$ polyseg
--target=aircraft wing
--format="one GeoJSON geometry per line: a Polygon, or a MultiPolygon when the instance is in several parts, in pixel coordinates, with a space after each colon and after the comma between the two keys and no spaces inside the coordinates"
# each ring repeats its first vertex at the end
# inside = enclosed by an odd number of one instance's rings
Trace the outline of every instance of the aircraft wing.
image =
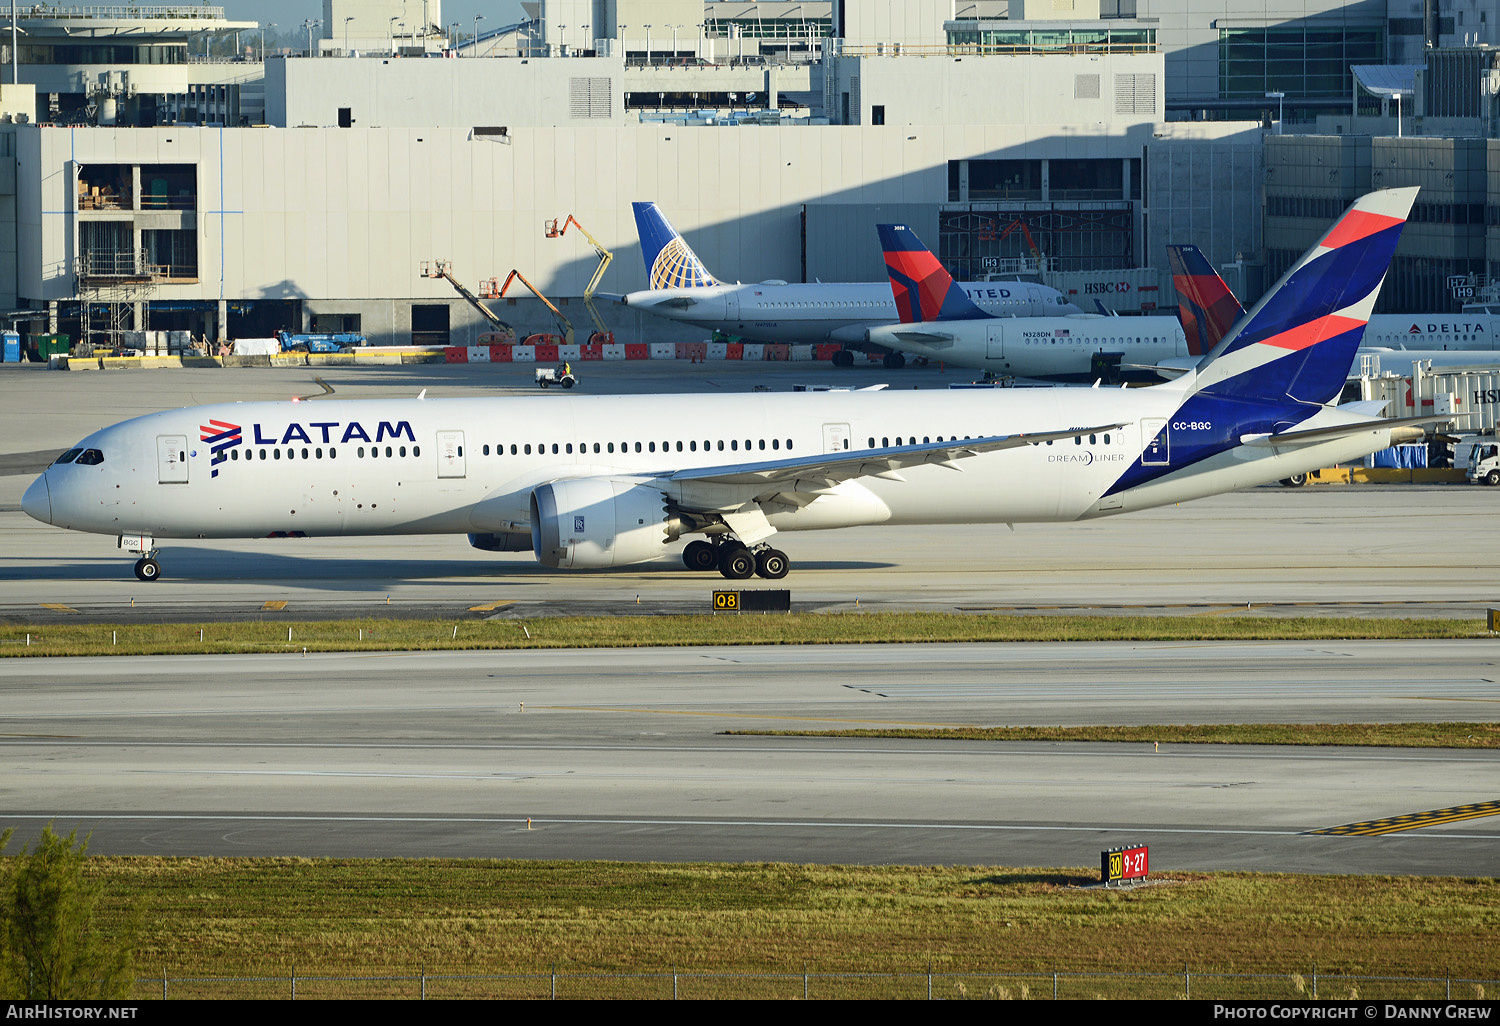
{"type": "Polygon", "coordinates": [[[1240,444],[1259,447],[1293,447],[1316,444],[1371,430],[1424,425],[1454,420],[1454,414],[1436,416],[1431,415],[1392,419],[1384,419],[1271,434],[1241,436],[1240,444]]]}
{"type": "Polygon", "coordinates": [[[1123,422],[1055,431],[995,436],[834,453],[688,469],[660,475],[655,479],[685,505],[698,510],[724,509],[775,497],[789,506],[805,505],[842,482],[868,477],[902,480],[899,470],[936,463],[958,471],[953,462],[979,454],[1118,429],[1123,422]]]}

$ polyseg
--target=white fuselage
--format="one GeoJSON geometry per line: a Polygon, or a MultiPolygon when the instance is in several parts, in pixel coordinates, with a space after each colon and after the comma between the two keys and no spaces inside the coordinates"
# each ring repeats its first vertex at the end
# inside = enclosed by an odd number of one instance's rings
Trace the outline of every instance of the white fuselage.
{"type": "Polygon", "coordinates": [[[1421,350],[1497,350],[1496,332],[1500,330],[1500,317],[1492,314],[1412,315],[1371,315],[1362,341],[1366,347],[1421,350]]]}
{"type": "MultiPolygon", "coordinates": [[[[793,284],[770,282],[755,284],[720,285],[688,289],[648,290],[628,294],[621,299],[627,306],[662,317],[765,342],[808,343],[831,342],[854,343],[863,341],[866,330],[900,320],[889,283],[825,283],[793,284]]],[[[1025,282],[981,282],[960,285],[972,301],[984,311],[998,317],[1036,317],[1080,312],[1053,288],[1025,282]]]]}
{"type": "MultiPolygon", "coordinates": [[[[1047,389],[1005,394],[942,391],[596,397],[364,400],[222,404],[151,414],[102,430],[79,443],[97,462],[55,464],[28,489],[22,505],[35,518],[79,531],[164,538],[494,532],[515,538],[528,534],[532,489],[568,479],[624,479],[662,493],[657,510],[681,497],[671,473],[701,467],[741,467],[826,453],[848,456],[863,449],[1117,424],[1118,428],[842,482],[799,508],[769,503],[768,522],[778,531],[888,524],[1063,521],[1122,512],[1267,482],[1389,445],[1389,431],[1374,431],[1285,452],[1241,446],[1181,467],[1167,466],[1173,446],[1190,447],[1215,432],[1237,441],[1232,424],[1172,423],[1185,392],[1171,383],[1143,389],[1047,389]],[[1105,496],[1121,475],[1147,460],[1164,464],[1152,481],[1105,496]]],[[[1350,422],[1367,419],[1327,409],[1315,419],[1350,422]]]]}
{"type": "Polygon", "coordinates": [[[1045,318],[936,321],[879,327],[867,332],[870,342],[947,364],[1024,377],[1088,379],[1093,375],[1095,355],[1118,356],[1121,365],[1148,365],[1189,355],[1181,325],[1175,317],[1110,317],[1074,316],[1045,318]]]}

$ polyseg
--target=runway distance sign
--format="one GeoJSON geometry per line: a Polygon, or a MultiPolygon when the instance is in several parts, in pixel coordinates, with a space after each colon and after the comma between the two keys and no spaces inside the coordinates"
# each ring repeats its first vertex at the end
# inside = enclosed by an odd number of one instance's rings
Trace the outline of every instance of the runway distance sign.
{"type": "Polygon", "coordinates": [[[713,591],[712,596],[712,605],[714,612],[789,612],[791,608],[790,590],[781,589],[758,589],[747,591],[713,591]]]}
{"type": "Polygon", "coordinates": [[[1147,846],[1140,845],[1111,849],[1101,852],[1101,872],[1102,880],[1106,885],[1127,880],[1146,878],[1149,871],[1149,850],[1147,846]]]}

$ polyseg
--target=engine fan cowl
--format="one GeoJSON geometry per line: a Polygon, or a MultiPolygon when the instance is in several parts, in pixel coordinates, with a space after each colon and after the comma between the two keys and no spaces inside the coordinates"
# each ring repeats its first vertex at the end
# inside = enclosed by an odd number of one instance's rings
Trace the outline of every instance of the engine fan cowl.
{"type": "Polygon", "coordinates": [[[538,561],[546,566],[564,569],[596,569],[648,561],[662,555],[665,544],[674,539],[676,519],[669,517],[662,491],[631,481],[603,478],[588,478],[554,482],[533,489],[530,502],[533,551],[538,561]]]}

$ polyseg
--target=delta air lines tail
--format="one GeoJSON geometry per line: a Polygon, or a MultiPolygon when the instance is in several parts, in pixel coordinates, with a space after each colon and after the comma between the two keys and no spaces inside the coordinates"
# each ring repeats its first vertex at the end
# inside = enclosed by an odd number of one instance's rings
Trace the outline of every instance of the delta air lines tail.
{"type": "Polygon", "coordinates": [[[966,319],[986,319],[990,317],[973,303],[936,258],[906,225],[881,224],[878,228],[888,274],[901,322],[909,323],[966,319]]]}
{"type": "Polygon", "coordinates": [[[1213,349],[1244,314],[1244,309],[1223,280],[1196,245],[1167,246],[1174,287],[1179,295],[1179,317],[1185,329],[1191,354],[1199,357],[1213,349]]]}

